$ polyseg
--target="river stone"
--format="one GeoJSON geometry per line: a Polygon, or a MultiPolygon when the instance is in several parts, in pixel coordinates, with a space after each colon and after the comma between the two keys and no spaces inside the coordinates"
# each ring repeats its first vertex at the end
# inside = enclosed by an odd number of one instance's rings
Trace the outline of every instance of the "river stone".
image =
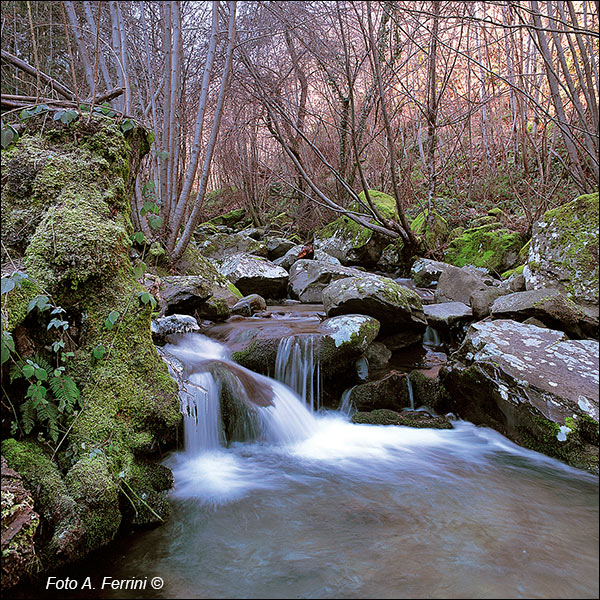
{"type": "Polygon", "coordinates": [[[485,290],[488,286],[493,285],[493,279],[488,275],[476,269],[469,267],[460,268],[456,267],[448,266],[440,276],[435,294],[435,299],[436,303],[457,301],[465,304],[469,304],[471,295],[477,291],[485,290]]]}
{"type": "Polygon", "coordinates": [[[318,249],[314,250],[313,260],[322,263],[327,263],[335,265],[341,265],[341,262],[335,257],[322,250],[318,249]]]}
{"type": "Polygon", "coordinates": [[[160,296],[164,305],[163,312],[168,315],[181,313],[186,314],[191,314],[212,296],[212,290],[210,285],[200,276],[169,276],[161,278],[160,283],[160,296]]]}
{"type": "Polygon", "coordinates": [[[290,249],[281,257],[274,260],[273,263],[284,268],[289,271],[294,263],[299,259],[304,247],[303,245],[295,245],[290,249]]]}
{"type": "Polygon", "coordinates": [[[517,265],[519,260],[519,252],[523,245],[523,240],[520,233],[503,228],[500,223],[496,222],[465,230],[455,239],[451,240],[444,255],[444,260],[453,265],[460,267],[468,265],[489,269],[498,273],[502,273],[517,265]]]}
{"type": "Polygon", "coordinates": [[[323,291],[331,282],[336,280],[350,277],[354,275],[362,275],[362,272],[356,269],[333,264],[320,262],[308,259],[300,259],[295,262],[290,269],[289,280],[289,292],[292,297],[298,299],[304,303],[321,303],[323,300],[323,291]]]}
{"type": "Polygon", "coordinates": [[[421,301],[416,292],[388,278],[365,274],[359,276],[351,277],[332,282],[323,292],[323,302],[326,312],[329,317],[342,314],[355,313],[369,315],[377,319],[382,324],[382,331],[387,335],[402,332],[414,332],[421,336],[427,325],[421,301]]]}
{"type": "Polygon", "coordinates": [[[229,234],[221,233],[217,233],[210,236],[204,241],[197,244],[199,252],[205,257],[213,261],[220,261],[232,256],[243,253],[251,254],[258,256],[267,257],[267,246],[263,243],[252,238],[246,233],[233,233],[229,234]]]}
{"type": "Polygon", "coordinates": [[[266,243],[267,255],[270,260],[274,260],[284,256],[288,251],[296,246],[295,243],[285,238],[277,237],[272,238],[268,238],[265,243],[266,243]]]}
{"type": "Polygon", "coordinates": [[[568,340],[563,332],[527,325],[511,320],[497,320],[476,323],[472,325],[463,343],[441,372],[442,382],[452,397],[454,409],[460,416],[475,423],[493,427],[517,443],[561,459],[575,466],[598,471],[598,412],[599,408],[598,377],[599,343],[594,340],[568,340]]]}
{"type": "Polygon", "coordinates": [[[490,314],[492,304],[498,298],[509,293],[507,289],[503,287],[493,287],[491,286],[484,289],[475,290],[470,297],[470,303],[474,318],[480,320],[486,317],[490,314]]]}
{"type": "Polygon", "coordinates": [[[591,318],[573,302],[557,289],[539,289],[522,292],[517,292],[500,297],[495,300],[491,308],[491,316],[496,318],[517,320],[521,321],[531,317],[538,319],[550,328],[558,329],[567,333],[572,336],[580,338],[598,334],[598,321],[591,318]]]}
{"type": "Polygon", "coordinates": [[[220,270],[244,295],[257,294],[269,298],[279,298],[285,295],[286,288],[288,281],[288,274],[286,270],[265,259],[248,254],[238,254],[229,258],[222,263],[220,270]]]}
{"type": "Polygon", "coordinates": [[[267,306],[265,299],[261,296],[257,294],[251,294],[244,297],[231,308],[232,314],[240,315],[249,317],[257,312],[266,310],[267,306]]]}
{"type": "Polygon", "coordinates": [[[419,428],[452,429],[453,427],[448,418],[444,416],[435,416],[423,411],[405,410],[401,412],[387,409],[377,409],[370,412],[357,412],[352,415],[351,422],[358,424],[385,425],[392,425],[419,428]]]}
{"type": "Polygon", "coordinates": [[[406,374],[398,371],[392,371],[384,377],[378,380],[365,383],[354,386],[349,393],[348,401],[352,407],[358,411],[370,411],[376,409],[384,409],[399,410],[410,407],[410,402],[406,378],[406,374]]]}
{"type": "Polygon", "coordinates": [[[473,314],[471,308],[467,305],[461,302],[449,302],[426,305],[423,308],[428,325],[437,329],[449,328],[458,323],[472,319],[473,314]]]}
{"type": "Polygon", "coordinates": [[[418,258],[413,264],[411,268],[410,275],[417,287],[430,288],[435,288],[442,274],[450,265],[442,262],[424,258],[418,258]]]}
{"type": "Polygon", "coordinates": [[[1,543],[2,557],[2,591],[6,590],[16,585],[21,577],[32,570],[36,561],[34,538],[39,522],[39,516],[34,510],[34,501],[29,491],[24,488],[21,476],[14,470],[9,467],[4,457],[1,457],[1,489],[2,523],[1,543]]]}
{"type": "Polygon", "coordinates": [[[330,318],[323,321],[318,328],[321,335],[319,346],[319,359],[323,375],[327,377],[348,369],[360,357],[365,353],[380,331],[380,322],[374,318],[359,314],[350,314],[330,318]]]}
{"type": "Polygon", "coordinates": [[[535,223],[526,266],[523,272],[528,290],[544,288],[560,288],[572,300],[599,305],[599,290],[598,286],[599,266],[598,250],[599,240],[599,197],[597,193],[582,196],[556,209],[546,212],[541,220],[535,223]]]}
{"type": "Polygon", "coordinates": [[[193,317],[188,315],[174,314],[164,317],[160,317],[151,321],[151,333],[155,344],[162,344],[166,343],[166,337],[171,334],[195,332],[200,330],[197,320],[193,317]]]}

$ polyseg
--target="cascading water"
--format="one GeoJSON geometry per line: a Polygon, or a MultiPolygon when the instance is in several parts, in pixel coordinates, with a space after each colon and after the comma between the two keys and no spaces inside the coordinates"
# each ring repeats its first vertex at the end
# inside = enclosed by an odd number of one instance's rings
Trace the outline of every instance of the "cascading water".
{"type": "Polygon", "coordinates": [[[408,395],[410,404],[410,409],[413,410],[415,409],[414,396],[414,392],[411,379],[410,380],[410,376],[407,372],[406,377],[406,379],[408,395]]]}
{"type": "Polygon", "coordinates": [[[313,411],[320,409],[320,388],[321,384],[320,375],[320,366],[318,356],[318,346],[314,336],[306,334],[304,335],[292,336],[282,339],[279,344],[276,358],[275,373],[275,379],[287,385],[295,391],[313,411]]]}
{"type": "Polygon", "coordinates": [[[434,328],[427,326],[424,333],[423,344],[427,346],[436,347],[440,347],[441,343],[440,337],[438,331],[434,328]]]}
{"type": "MultiPolygon", "coordinates": [[[[182,410],[184,417],[185,452],[189,455],[198,455],[204,451],[217,449],[232,437],[234,441],[251,441],[255,439],[277,444],[294,442],[309,436],[314,429],[314,418],[297,396],[287,387],[276,381],[248,370],[234,363],[226,346],[199,334],[187,334],[180,339],[178,343],[165,345],[165,351],[173,355],[184,363],[189,381],[180,395],[182,410]]],[[[312,343],[305,347],[312,350],[312,343]]]]}
{"type": "MultiPolygon", "coordinates": [[[[341,412],[311,413],[291,389],[280,382],[250,372],[233,363],[225,346],[194,333],[165,348],[184,362],[184,375],[199,389],[196,397],[181,401],[186,416],[186,449],[167,459],[176,483],[170,497],[174,516],[162,527],[127,538],[81,567],[83,575],[100,582],[107,573],[115,579],[162,577],[165,586],[150,597],[269,598],[405,598],[507,597],[598,598],[598,478],[513,444],[495,431],[457,420],[452,431],[352,424],[341,412]],[[230,419],[232,396],[252,414],[257,435],[248,442],[222,445],[230,419]],[[202,417],[211,425],[200,426],[202,417]]],[[[140,592],[108,589],[88,597],[137,598],[140,592]]]]}

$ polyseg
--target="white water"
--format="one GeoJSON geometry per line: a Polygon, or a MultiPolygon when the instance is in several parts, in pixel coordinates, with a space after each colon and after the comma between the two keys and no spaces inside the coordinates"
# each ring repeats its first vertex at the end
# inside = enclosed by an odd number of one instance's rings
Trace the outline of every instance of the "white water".
{"type": "MultiPolygon", "coordinates": [[[[458,421],[453,431],[350,424],[342,413],[312,414],[289,388],[266,377],[250,374],[254,382],[271,395],[274,405],[258,409],[263,437],[258,441],[205,448],[214,442],[186,442],[186,451],[172,455],[166,463],[173,469],[176,484],[171,496],[173,515],[167,525],[118,543],[90,568],[119,579],[161,576],[166,584],[160,591],[146,591],[144,597],[177,598],[589,598],[598,597],[598,483],[595,477],[513,444],[497,432],[458,421]]],[[[233,367],[223,346],[194,334],[168,350],[179,356],[194,375],[207,372],[212,360],[233,367]]],[[[136,598],[136,592],[105,590],[101,597],[136,598]]],[[[202,378],[198,379],[213,399],[218,397],[202,378]]],[[[206,435],[204,429],[194,428],[191,437],[206,435]]]]}
{"type": "Polygon", "coordinates": [[[320,367],[314,335],[302,335],[300,336],[292,336],[281,339],[277,352],[275,370],[275,379],[282,382],[294,390],[312,411],[319,410],[320,406],[320,367]]]}

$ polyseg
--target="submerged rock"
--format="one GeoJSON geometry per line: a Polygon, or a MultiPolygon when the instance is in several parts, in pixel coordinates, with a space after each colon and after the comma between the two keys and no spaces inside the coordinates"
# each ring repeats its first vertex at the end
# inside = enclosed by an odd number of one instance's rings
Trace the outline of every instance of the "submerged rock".
{"type": "Polygon", "coordinates": [[[455,412],[474,423],[491,426],[521,445],[561,459],[574,466],[598,470],[598,342],[591,340],[569,341],[562,332],[519,323],[511,320],[498,320],[472,324],[464,342],[441,372],[443,383],[452,396],[455,412]]]}
{"type": "Polygon", "coordinates": [[[595,194],[584,195],[558,208],[547,212],[539,222],[535,223],[526,266],[523,272],[528,290],[559,287],[572,300],[598,305],[599,301],[598,277],[599,273],[599,196],[597,191],[595,194]]]}

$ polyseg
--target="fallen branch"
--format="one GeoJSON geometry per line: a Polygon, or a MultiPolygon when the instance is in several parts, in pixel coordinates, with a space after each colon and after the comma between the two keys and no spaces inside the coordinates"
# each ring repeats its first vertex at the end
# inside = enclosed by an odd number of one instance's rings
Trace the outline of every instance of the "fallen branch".
{"type": "Polygon", "coordinates": [[[4,50],[1,50],[1,58],[6,61],[9,62],[21,70],[27,73],[52,86],[55,91],[65,99],[73,101],[75,100],[75,93],[59,82],[31,65],[25,61],[10,53],[4,50]]]}

